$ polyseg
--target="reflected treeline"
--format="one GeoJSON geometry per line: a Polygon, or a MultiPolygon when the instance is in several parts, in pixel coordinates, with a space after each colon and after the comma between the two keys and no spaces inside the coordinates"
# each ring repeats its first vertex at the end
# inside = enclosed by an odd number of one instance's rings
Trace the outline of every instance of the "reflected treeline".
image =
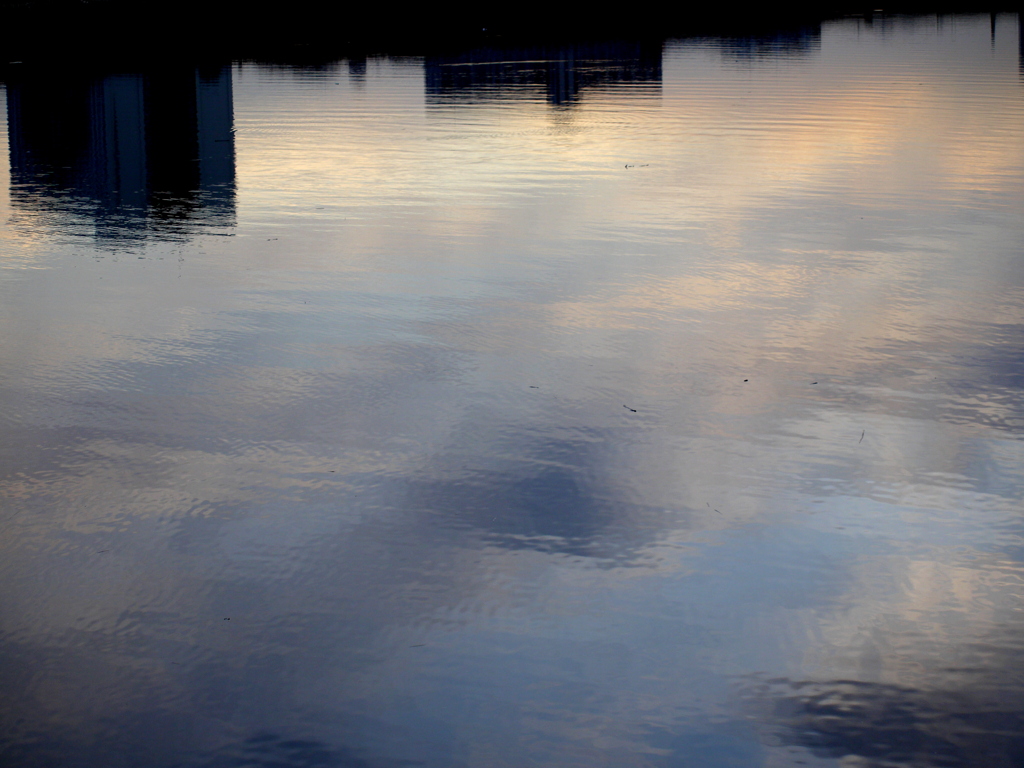
{"type": "Polygon", "coordinates": [[[197,225],[221,225],[234,223],[235,174],[231,70],[226,66],[207,69],[186,67],[143,74],[115,74],[74,77],[25,74],[8,83],[8,117],[11,169],[11,200],[15,211],[58,214],[61,226],[93,226],[98,237],[130,240],[153,235],[186,236],[197,225]]]}
{"type": "Polygon", "coordinates": [[[541,46],[512,49],[482,47],[455,54],[430,56],[425,59],[425,78],[427,97],[434,100],[491,98],[505,92],[544,93],[551,104],[571,103],[584,89],[621,83],[646,84],[660,87],[662,76],[662,47],[660,43],[616,42],[599,44],[576,44],[560,46],[541,46]]]}

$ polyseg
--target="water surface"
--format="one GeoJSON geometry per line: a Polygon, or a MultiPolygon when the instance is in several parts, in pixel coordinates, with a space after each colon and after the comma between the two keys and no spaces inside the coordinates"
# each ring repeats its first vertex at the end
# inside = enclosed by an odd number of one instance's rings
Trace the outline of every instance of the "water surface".
{"type": "Polygon", "coordinates": [[[0,195],[0,532],[0,752],[6,765],[82,768],[276,766],[582,767],[1019,766],[1024,760],[1024,219],[1024,91],[1016,15],[845,20],[776,37],[496,48],[417,58],[348,59],[315,67],[244,63],[131,72],[12,69],[5,92],[10,185],[0,195]]]}

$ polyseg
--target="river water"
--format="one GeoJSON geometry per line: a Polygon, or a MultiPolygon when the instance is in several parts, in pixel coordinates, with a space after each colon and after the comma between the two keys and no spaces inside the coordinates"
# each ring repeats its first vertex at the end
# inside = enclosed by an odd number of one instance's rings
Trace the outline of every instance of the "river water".
{"type": "Polygon", "coordinates": [[[849,19],[775,37],[481,48],[417,58],[370,57],[307,66],[240,62],[135,72],[8,66],[0,214],[0,576],[0,755],[5,765],[36,768],[265,767],[663,768],[1021,766],[1024,758],[1024,98],[1017,16],[849,19]]]}

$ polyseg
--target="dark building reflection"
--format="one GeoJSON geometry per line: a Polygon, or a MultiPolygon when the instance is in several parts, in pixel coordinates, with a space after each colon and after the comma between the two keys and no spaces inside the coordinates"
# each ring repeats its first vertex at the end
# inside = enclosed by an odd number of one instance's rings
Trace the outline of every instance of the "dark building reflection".
{"type": "Polygon", "coordinates": [[[351,81],[359,85],[364,84],[366,78],[367,60],[365,56],[349,58],[348,63],[348,74],[351,81]]]}
{"type": "Polygon", "coordinates": [[[51,214],[55,225],[75,230],[87,227],[103,239],[137,239],[152,236],[182,236],[203,225],[229,225],[234,223],[235,174],[231,72],[228,66],[210,69],[180,68],[145,74],[99,75],[60,79],[28,75],[8,84],[8,115],[11,173],[11,200],[15,211],[51,214]]]}
{"type": "Polygon", "coordinates": [[[551,104],[564,104],[575,100],[585,89],[622,83],[660,85],[662,77],[661,43],[619,42],[615,43],[532,47],[519,49],[479,48],[452,55],[428,57],[425,62],[425,81],[428,100],[439,101],[488,99],[516,93],[533,94],[543,93],[551,104]]]}
{"type": "Polygon", "coordinates": [[[780,30],[769,34],[722,38],[719,44],[725,57],[738,61],[771,58],[794,58],[806,56],[818,52],[821,44],[821,29],[819,24],[795,29],[780,30]]]}

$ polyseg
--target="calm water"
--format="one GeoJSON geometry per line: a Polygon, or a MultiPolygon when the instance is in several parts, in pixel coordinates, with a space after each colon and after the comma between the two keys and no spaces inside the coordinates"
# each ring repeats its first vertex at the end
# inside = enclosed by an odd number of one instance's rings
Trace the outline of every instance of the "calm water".
{"type": "Polygon", "coordinates": [[[818,32],[758,40],[699,40],[480,51],[421,59],[368,58],[305,68],[254,64],[109,73],[13,68],[7,82],[0,218],[0,532],[0,763],[18,767],[622,768],[953,767],[1016,768],[1024,763],[1024,94],[1016,15],[829,22],[818,32]]]}

